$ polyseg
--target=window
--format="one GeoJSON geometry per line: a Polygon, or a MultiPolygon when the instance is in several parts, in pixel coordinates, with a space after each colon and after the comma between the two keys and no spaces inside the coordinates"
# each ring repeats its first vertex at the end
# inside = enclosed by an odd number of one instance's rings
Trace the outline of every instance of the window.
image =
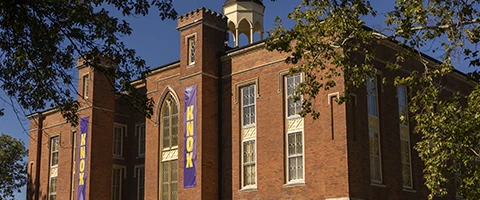
{"type": "Polygon", "coordinates": [[[56,200],[57,183],[57,177],[50,177],[49,194],[49,200],[56,200]]]}
{"type": "Polygon", "coordinates": [[[241,91],[242,93],[242,116],[243,126],[254,125],[255,123],[255,85],[251,85],[249,86],[243,87],[241,91]]]}
{"type": "Polygon", "coordinates": [[[397,86],[398,104],[399,117],[401,121],[405,121],[405,122],[401,122],[404,124],[407,122],[408,118],[407,101],[406,92],[406,88],[403,86],[397,86]]]}
{"type": "Polygon", "coordinates": [[[303,132],[293,132],[287,134],[287,161],[288,171],[287,169],[288,177],[288,182],[302,181],[304,179],[304,175],[303,152],[303,132]]]}
{"type": "Polygon", "coordinates": [[[398,103],[399,119],[401,150],[402,175],[403,188],[409,188],[409,189],[413,188],[412,171],[411,166],[410,137],[410,133],[408,119],[407,101],[407,97],[406,88],[403,86],[397,86],[398,103]]]}
{"type": "Polygon", "coordinates": [[[242,188],[256,188],[256,134],[245,134],[248,133],[252,133],[256,132],[255,121],[255,106],[256,100],[255,89],[256,89],[254,84],[241,87],[241,105],[242,135],[242,142],[241,147],[242,155],[241,160],[242,164],[241,171],[242,188]]]}
{"type": "Polygon", "coordinates": [[[120,166],[114,166],[112,170],[112,200],[121,200],[122,181],[123,177],[122,176],[124,167],[120,166]]]}
{"type": "Polygon", "coordinates": [[[301,73],[297,73],[293,75],[285,77],[286,81],[286,98],[287,106],[287,117],[299,117],[298,113],[301,111],[302,107],[301,96],[297,94],[297,89],[299,85],[302,80],[301,77],[301,73]]]}
{"type": "Polygon", "coordinates": [[[144,180],[145,175],[144,166],[141,166],[137,168],[137,200],[144,200],[144,180]]]}
{"type": "Polygon", "coordinates": [[[124,125],[115,125],[114,129],[113,146],[113,153],[114,157],[122,157],[123,155],[123,138],[126,133],[126,126],[124,125]]]}
{"type": "Polygon", "coordinates": [[[83,83],[83,95],[84,99],[87,99],[88,97],[88,89],[89,75],[87,74],[82,77],[83,83]]]}
{"type": "Polygon", "coordinates": [[[377,81],[376,77],[368,77],[367,80],[367,90],[368,94],[367,98],[368,104],[368,113],[369,115],[378,117],[377,104],[377,81]]]}
{"type": "Polygon", "coordinates": [[[378,106],[378,99],[377,80],[376,76],[369,76],[366,81],[367,91],[367,103],[368,117],[369,139],[370,169],[371,181],[374,183],[383,183],[382,172],[381,146],[380,133],[380,128],[378,106]]]}
{"type": "Polygon", "coordinates": [[[178,147],[178,110],[177,105],[175,101],[172,96],[168,96],[170,97],[164,102],[163,107],[162,117],[163,139],[163,148],[165,149],[176,148],[178,147]]]}
{"type": "Polygon", "coordinates": [[[189,65],[193,65],[195,62],[195,36],[191,36],[193,37],[188,38],[188,63],[189,65]]]}
{"type": "Polygon", "coordinates": [[[59,143],[59,136],[56,136],[51,138],[51,144],[50,148],[51,154],[51,167],[56,167],[58,165],[59,143]]]}
{"type": "Polygon", "coordinates": [[[145,138],[145,124],[141,124],[136,126],[136,132],[138,136],[138,156],[140,157],[144,157],[145,153],[145,145],[146,147],[145,138]]]}
{"type": "Polygon", "coordinates": [[[296,73],[292,75],[285,76],[284,80],[285,90],[285,101],[286,107],[285,124],[292,124],[286,127],[285,138],[285,163],[286,173],[285,175],[287,184],[292,183],[304,183],[304,158],[303,123],[303,118],[298,114],[302,108],[302,97],[298,95],[297,90],[302,80],[302,73],[296,73]]]}
{"type": "Polygon", "coordinates": [[[251,139],[253,140],[244,141],[242,146],[243,150],[243,158],[242,156],[243,162],[243,168],[242,166],[243,176],[242,178],[243,182],[242,187],[255,186],[256,186],[256,161],[255,163],[256,158],[255,151],[256,153],[255,139],[251,139]]]}
{"type": "Polygon", "coordinates": [[[380,137],[378,133],[373,131],[369,131],[370,154],[370,165],[371,181],[374,182],[378,183],[382,183],[381,164],[380,140],[380,137]]]}
{"type": "Polygon", "coordinates": [[[162,199],[167,200],[176,200],[177,198],[177,188],[178,183],[177,176],[178,178],[177,160],[174,160],[170,161],[162,162],[162,169],[163,167],[162,174],[162,199]]]}
{"type": "Polygon", "coordinates": [[[160,130],[161,128],[161,135],[162,135],[160,143],[163,146],[159,149],[162,149],[161,156],[160,170],[161,174],[161,178],[160,182],[161,188],[161,200],[177,200],[178,171],[177,167],[178,163],[178,105],[172,95],[168,94],[162,106],[162,115],[160,130]]]}
{"type": "Polygon", "coordinates": [[[59,151],[59,144],[60,140],[59,136],[55,136],[51,138],[50,139],[50,170],[49,187],[49,191],[48,189],[49,195],[49,200],[56,200],[57,188],[58,167],[59,151]]]}

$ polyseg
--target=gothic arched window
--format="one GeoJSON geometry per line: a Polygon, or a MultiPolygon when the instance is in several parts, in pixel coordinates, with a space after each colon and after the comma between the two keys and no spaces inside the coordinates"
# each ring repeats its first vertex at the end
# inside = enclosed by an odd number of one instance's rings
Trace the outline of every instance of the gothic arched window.
{"type": "Polygon", "coordinates": [[[178,104],[175,100],[171,94],[168,94],[165,99],[162,105],[161,111],[160,132],[160,158],[161,162],[160,165],[160,199],[165,200],[177,200],[178,176],[178,108],[178,104]]]}

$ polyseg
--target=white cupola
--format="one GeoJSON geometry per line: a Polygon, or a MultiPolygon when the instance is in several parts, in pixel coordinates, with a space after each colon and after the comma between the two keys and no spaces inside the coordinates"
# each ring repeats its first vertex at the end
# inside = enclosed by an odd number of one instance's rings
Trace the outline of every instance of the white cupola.
{"type": "Polygon", "coordinates": [[[227,0],[223,6],[223,11],[224,15],[228,18],[228,31],[232,34],[234,41],[234,46],[237,47],[239,46],[239,34],[245,34],[249,40],[248,45],[254,42],[253,36],[256,31],[259,35],[261,40],[263,40],[263,31],[264,33],[263,20],[265,7],[261,0],[227,0]]]}

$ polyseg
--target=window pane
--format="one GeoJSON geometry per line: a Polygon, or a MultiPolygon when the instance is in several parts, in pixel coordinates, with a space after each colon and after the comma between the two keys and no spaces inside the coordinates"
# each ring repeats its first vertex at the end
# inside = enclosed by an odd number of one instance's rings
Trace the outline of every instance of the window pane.
{"type": "MultiPolygon", "coordinates": [[[[172,117],[172,146],[178,146],[178,111],[176,102],[174,103],[172,105],[173,112],[172,117]]],[[[173,99],[171,100],[174,102],[173,99]]]]}
{"type": "Polygon", "coordinates": [[[162,199],[169,199],[169,173],[169,162],[163,162],[162,165],[163,174],[162,183],[162,199]]]}
{"type": "Polygon", "coordinates": [[[298,179],[303,179],[303,156],[298,156],[300,157],[296,157],[297,167],[297,175],[298,179]]]}
{"type": "Polygon", "coordinates": [[[288,133],[288,154],[289,156],[294,155],[296,154],[295,149],[296,151],[295,144],[295,135],[290,133],[289,135],[288,133]]]}
{"type": "Polygon", "coordinates": [[[296,149],[296,153],[299,154],[303,154],[302,134],[301,132],[297,132],[296,134],[295,132],[296,140],[296,144],[295,142],[296,149]]]}
{"type": "Polygon", "coordinates": [[[170,117],[169,104],[168,106],[166,101],[164,104],[163,113],[163,148],[169,148],[170,146],[170,117]]]}
{"type": "Polygon", "coordinates": [[[176,200],[177,198],[178,177],[177,163],[175,159],[174,161],[170,161],[172,171],[171,176],[171,198],[172,200],[176,200]]]}
{"type": "Polygon", "coordinates": [[[296,161],[297,161],[295,157],[287,159],[289,160],[289,181],[292,180],[296,180],[297,178],[297,172],[296,168],[297,164],[296,161]]]}
{"type": "Polygon", "coordinates": [[[57,177],[51,177],[50,182],[50,186],[49,190],[50,188],[50,193],[55,193],[56,195],[57,187],[57,177]]]}

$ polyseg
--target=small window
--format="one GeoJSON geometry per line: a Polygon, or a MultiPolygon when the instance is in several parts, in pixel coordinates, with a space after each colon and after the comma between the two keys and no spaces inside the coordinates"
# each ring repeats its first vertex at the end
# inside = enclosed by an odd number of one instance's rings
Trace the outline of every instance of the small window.
{"type": "Polygon", "coordinates": [[[142,166],[143,167],[139,167],[137,173],[137,200],[144,200],[144,175],[145,177],[144,167],[142,166]]]}
{"type": "Polygon", "coordinates": [[[58,167],[59,153],[59,145],[60,139],[59,135],[54,137],[50,138],[50,166],[48,192],[48,196],[49,200],[56,200],[57,188],[58,167]]]}
{"type": "Polygon", "coordinates": [[[145,134],[145,124],[140,124],[142,125],[137,125],[136,130],[138,137],[138,155],[139,157],[143,157],[145,154],[145,145],[146,147],[145,139],[146,135],[145,134]]]}
{"type": "Polygon", "coordinates": [[[83,95],[84,99],[87,99],[89,94],[88,95],[88,91],[89,75],[87,74],[82,77],[83,81],[83,95]]]}
{"type": "Polygon", "coordinates": [[[51,144],[50,148],[51,154],[51,166],[54,167],[58,165],[58,161],[59,155],[58,157],[59,151],[59,136],[56,136],[51,138],[51,144]]]}
{"type": "Polygon", "coordinates": [[[381,157],[380,134],[376,132],[372,131],[369,131],[370,155],[370,169],[371,181],[375,183],[382,183],[382,176],[381,157]]]}
{"type": "Polygon", "coordinates": [[[407,123],[408,118],[407,101],[407,97],[406,88],[403,86],[397,86],[398,104],[399,117],[403,124],[407,123]]]}
{"type": "Polygon", "coordinates": [[[304,177],[303,151],[303,132],[299,131],[301,132],[296,132],[288,133],[287,136],[287,164],[288,168],[287,172],[288,182],[294,182],[303,181],[304,177]]]}
{"type": "Polygon", "coordinates": [[[126,133],[126,126],[120,125],[114,127],[113,147],[113,153],[114,157],[122,157],[123,155],[123,138],[126,133]]]}
{"type": "Polygon", "coordinates": [[[256,154],[255,139],[251,140],[243,141],[242,150],[243,148],[243,168],[242,170],[243,174],[242,178],[243,182],[243,188],[250,187],[255,187],[256,185],[256,154]]]}
{"type": "Polygon", "coordinates": [[[123,171],[123,167],[120,167],[114,166],[112,170],[112,200],[121,200],[122,181],[123,177],[122,178],[123,171]]]}
{"type": "Polygon", "coordinates": [[[378,117],[377,97],[377,78],[375,77],[370,77],[370,75],[367,79],[367,84],[366,82],[367,88],[367,92],[368,110],[368,114],[372,116],[378,117]]]}
{"type": "Polygon", "coordinates": [[[249,86],[243,87],[241,91],[242,93],[242,116],[243,126],[246,127],[244,126],[254,125],[255,123],[255,85],[251,85],[249,86]]]}
{"type": "Polygon", "coordinates": [[[195,36],[188,38],[188,64],[191,65],[195,64],[195,36]]]}
{"type": "Polygon", "coordinates": [[[49,200],[56,200],[57,188],[57,177],[55,176],[56,177],[52,177],[50,178],[49,193],[49,200]]]}
{"type": "Polygon", "coordinates": [[[405,86],[397,86],[398,107],[400,124],[400,133],[401,151],[402,177],[403,187],[409,189],[413,189],[412,168],[411,164],[410,139],[410,134],[408,118],[407,101],[407,94],[405,86]]]}
{"type": "Polygon", "coordinates": [[[286,83],[285,85],[286,89],[286,93],[287,111],[287,117],[299,117],[298,113],[301,111],[302,107],[302,100],[301,96],[297,94],[297,91],[298,87],[302,80],[301,75],[301,73],[297,73],[293,75],[285,77],[286,83]]]}

